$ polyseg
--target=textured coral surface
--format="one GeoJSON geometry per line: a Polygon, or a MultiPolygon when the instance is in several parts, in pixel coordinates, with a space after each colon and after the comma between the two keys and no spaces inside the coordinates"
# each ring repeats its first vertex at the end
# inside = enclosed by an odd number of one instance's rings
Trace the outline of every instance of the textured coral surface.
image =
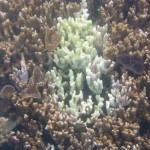
{"type": "Polygon", "coordinates": [[[7,150],[108,150],[150,150],[150,4],[149,0],[78,0],[0,0],[0,149],[7,150]]]}

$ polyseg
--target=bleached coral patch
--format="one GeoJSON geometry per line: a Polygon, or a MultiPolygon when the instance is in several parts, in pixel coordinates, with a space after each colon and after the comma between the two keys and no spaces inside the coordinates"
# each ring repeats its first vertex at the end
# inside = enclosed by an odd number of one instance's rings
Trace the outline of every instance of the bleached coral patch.
{"type": "Polygon", "coordinates": [[[99,52],[102,54],[103,50],[103,45],[108,38],[107,29],[107,25],[101,27],[97,25],[94,25],[90,19],[88,19],[87,5],[85,0],[81,1],[81,10],[77,13],[74,14],[74,18],[70,17],[66,19],[59,17],[57,25],[57,32],[60,37],[60,44],[54,52],[54,62],[56,66],[51,70],[46,73],[46,76],[48,80],[48,85],[53,89],[50,94],[58,101],[58,106],[61,111],[64,111],[76,118],[82,118],[89,122],[91,117],[99,117],[103,112],[103,107],[105,107],[105,100],[102,94],[103,90],[105,92],[104,88],[102,75],[108,75],[113,69],[115,63],[110,60],[105,60],[102,56],[98,56],[99,52]]]}
{"type": "Polygon", "coordinates": [[[111,90],[109,94],[108,92],[108,100],[106,102],[106,109],[108,114],[111,115],[116,115],[117,111],[118,111],[126,106],[128,106],[130,104],[131,100],[130,98],[132,87],[131,88],[132,82],[132,78],[130,77],[128,77],[127,73],[124,73],[122,76],[121,80],[121,84],[119,80],[115,81],[114,76],[111,77],[111,90]]]}
{"type": "Polygon", "coordinates": [[[92,63],[89,63],[88,67],[86,69],[86,79],[88,86],[93,93],[97,94],[101,94],[101,93],[103,89],[103,82],[101,78],[102,74],[106,74],[110,72],[113,68],[114,66],[114,62],[113,62],[110,60],[106,60],[101,57],[96,56],[92,63]]]}

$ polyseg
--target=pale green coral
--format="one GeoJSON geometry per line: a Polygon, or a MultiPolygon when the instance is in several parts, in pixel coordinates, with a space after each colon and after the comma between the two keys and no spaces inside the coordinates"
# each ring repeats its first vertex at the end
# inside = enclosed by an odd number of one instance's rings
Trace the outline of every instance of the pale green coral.
{"type": "Polygon", "coordinates": [[[101,47],[99,43],[103,43],[104,39],[106,40],[107,35],[105,31],[107,27],[105,26],[106,27],[93,26],[92,21],[87,19],[88,15],[84,12],[85,13],[82,13],[80,17],[77,17],[73,18],[69,17],[68,19],[63,19],[60,17],[58,18],[57,31],[61,38],[60,41],[60,47],[57,47],[57,49],[54,54],[54,61],[59,68],[64,69],[70,67],[74,70],[81,71],[85,71],[86,66],[92,61],[97,54],[96,48],[101,47]]]}
{"type": "Polygon", "coordinates": [[[79,92],[82,91],[83,87],[83,80],[84,76],[83,78],[83,73],[77,73],[76,77],[75,77],[73,72],[70,68],[69,72],[69,76],[70,90],[70,95],[73,94],[74,90],[75,91],[79,92]]]}
{"type": "Polygon", "coordinates": [[[60,36],[60,44],[54,52],[54,61],[57,67],[55,67],[50,71],[46,73],[49,83],[55,90],[50,94],[58,100],[59,109],[66,112],[71,115],[77,118],[85,117],[88,122],[90,121],[90,117],[98,117],[103,113],[102,109],[104,105],[104,98],[100,97],[103,89],[103,82],[101,78],[101,74],[105,74],[111,70],[114,64],[109,60],[105,60],[101,57],[97,56],[97,50],[102,52],[103,43],[104,43],[108,36],[107,32],[107,26],[102,27],[95,25],[93,25],[91,20],[88,20],[88,15],[87,10],[85,7],[87,3],[83,0],[81,4],[81,10],[77,13],[76,13],[74,18],[70,17],[67,19],[58,18],[57,31],[60,36]]]}

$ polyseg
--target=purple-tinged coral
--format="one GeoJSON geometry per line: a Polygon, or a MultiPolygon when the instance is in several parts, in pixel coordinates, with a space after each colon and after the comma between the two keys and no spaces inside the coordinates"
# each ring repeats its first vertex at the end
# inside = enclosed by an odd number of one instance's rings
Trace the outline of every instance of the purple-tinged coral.
{"type": "Polygon", "coordinates": [[[126,67],[124,68],[126,68],[132,72],[136,74],[140,74],[139,75],[143,74],[145,66],[144,68],[144,64],[142,58],[139,56],[132,56],[125,54],[120,54],[122,55],[118,55],[117,58],[117,62],[118,62],[124,66],[126,67]]]}
{"type": "Polygon", "coordinates": [[[111,81],[111,89],[109,94],[108,92],[108,101],[106,101],[106,106],[107,114],[110,115],[115,115],[122,109],[129,105],[131,101],[130,97],[131,95],[132,90],[132,86],[133,78],[129,77],[128,77],[127,73],[125,73],[122,75],[121,82],[122,83],[118,83],[120,82],[119,80],[115,81],[114,76],[112,76],[111,81]]]}

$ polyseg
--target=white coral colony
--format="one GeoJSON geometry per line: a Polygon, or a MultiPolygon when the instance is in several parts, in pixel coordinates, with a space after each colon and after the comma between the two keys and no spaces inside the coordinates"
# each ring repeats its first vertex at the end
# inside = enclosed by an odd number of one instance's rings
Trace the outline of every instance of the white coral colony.
{"type": "Polygon", "coordinates": [[[77,13],[74,14],[74,18],[70,17],[66,19],[60,17],[56,20],[58,21],[57,26],[57,31],[60,37],[60,44],[54,52],[54,62],[56,66],[51,70],[46,73],[48,79],[51,86],[55,87],[56,91],[52,93],[55,98],[59,101],[59,109],[66,112],[76,118],[81,118],[81,116],[85,116],[87,121],[91,121],[90,117],[99,117],[103,112],[104,103],[104,99],[102,96],[102,92],[104,87],[103,82],[102,76],[103,74],[107,75],[113,68],[114,64],[111,60],[107,60],[97,54],[97,50],[103,52],[103,45],[108,38],[107,29],[107,25],[101,27],[97,25],[93,25],[92,21],[88,19],[87,5],[85,0],[82,0],[81,6],[81,10],[77,13]],[[64,86],[67,82],[67,88],[64,86]]]}

